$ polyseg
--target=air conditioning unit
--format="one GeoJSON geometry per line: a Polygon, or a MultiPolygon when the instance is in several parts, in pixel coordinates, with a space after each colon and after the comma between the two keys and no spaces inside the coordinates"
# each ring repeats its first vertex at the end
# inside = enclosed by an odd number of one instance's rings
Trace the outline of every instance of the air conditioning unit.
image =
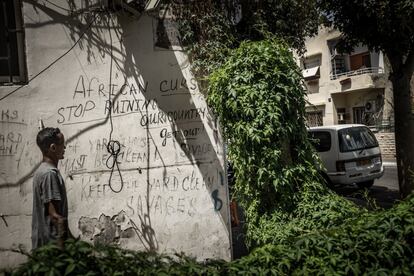
{"type": "Polygon", "coordinates": [[[376,105],[375,100],[370,100],[365,103],[365,113],[371,113],[376,112],[376,105]]]}

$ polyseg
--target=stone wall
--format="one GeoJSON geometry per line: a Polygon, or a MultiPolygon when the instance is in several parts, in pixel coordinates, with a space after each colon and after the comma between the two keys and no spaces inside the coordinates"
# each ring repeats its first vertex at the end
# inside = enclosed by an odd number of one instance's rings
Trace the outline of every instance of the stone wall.
{"type": "Polygon", "coordinates": [[[394,132],[380,132],[375,134],[376,137],[379,143],[382,155],[383,160],[386,159],[395,159],[396,150],[395,149],[395,136],[394,132]]]}

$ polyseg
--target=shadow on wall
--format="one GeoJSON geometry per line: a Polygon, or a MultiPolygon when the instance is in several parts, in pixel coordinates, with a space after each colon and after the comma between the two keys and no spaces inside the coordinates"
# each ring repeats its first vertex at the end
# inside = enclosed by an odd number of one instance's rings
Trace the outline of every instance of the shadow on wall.
{"type": "MultiPolygon", "coordinates": [[[[82,217],[78,224],[83,235],[99,243],[116,243],[120,236],[131,237],[131,229],[135,232],[143,246],[150,251],[158,250],[158,243],[156,233],[153,228],[150,213],[151,169],[162,170],[163,177],[167,176],[170,167],[192,166],[200,171],[211,198],[212,207],[221,214],[221,218],[229,216],[223,202],[227,202],[225,173],[216,152],[220,144],[216,121],[205,106],[196,106],[195,92],[198,84],[193,79],[189,82],[183,74],[178,62],[168,63],[164,61],[177,61],[174,51],[168,50],[152,54],[153,41],[141,40],[136,34],[140,32],[140,23],[145,20],[153,20],[147,16],[133,21],[124,14],[112,15],[101,11],[89,12],[88,1],[81,1],[87,6],[81,7],[76,6],[75,1],[68,1],[70,9],[59,7],[49,7],[33,0],[24,0],[24,2],[32,5],[35,11],[41,11],[52,19],[46,22],[25,24],[27,28],[39,28],[49,24],[63,24],[69,31],[68,35],[74,43],[80,33],[94,20],[92,26],[78,43],[80,49],[87,52],[88,64],[97,59],[96,50],[103,55],[111,56],[111,80],[113,71],[119,72],[124,77],[124,84],[110,101],[106,103],[105,109],[113,112],[107,112],[104,120],[90,125],[67,139],[68,144],[78,138],[86,137],[91,130],[110,124],[109,137],[107,147],[112,142],[117,142],[116,124],[124,124],[119,118],[113,118],[117,102],[125,96],[125,90],[132,78],[136,84],[141,84],[145,91],[139,95],[149,102],[156,101],[157,111],[151,110],[149,104],[136,115],[137,123],[130,127],[144,129],[146,141],[146,151],[149,157],[153,152],[159,152],[161,165],[155,165],[147,158],[146,167],[126,168],[116,160],[119,152],[110,152],[111,161],[106,172],[110,172],[109,183],[113,173],[119,174],[121,181],[124,173],[136,173],[138,177],[146,179],[145,211],[138,218],[138,223],[129,218],[131,227],[124,231],[119,235],[115,235],[114,228],[125,222],[124,210],[119,210],[119,214],[111,218],[103,214],[98,218],[82,217]],[[157,87],[146,87],[146,81],[155,78],[161,79],[157,87]],[[173,148],[178,157],[164,156],[165,148],[173,148]],[[174,76],[170,75],[171,70],[161,71],[161,67],[176,68],[174,76]],[[209,134],[203,125],[213,128],[213,135],[209,134]],[[91,226],[103,229],[97,235],[91,226]],[[108,41],[107,29],[112,30],[108,41]],[[213,168],[214,172],[215,177],[211,177],[213,168]],[[142,51],[144,44],[146,51],[142,51]],[[96,17],[95,12],[99,13],[96,17]]],[[[21,185],[31,178],[39,163],[16,182],[0,184],[0,189],[21,185]]],[[[137,95],[132,93],[134,100],[138,101],[137,95]]],[[[223,225],[228,226],[224,219],[223,225]]]]}

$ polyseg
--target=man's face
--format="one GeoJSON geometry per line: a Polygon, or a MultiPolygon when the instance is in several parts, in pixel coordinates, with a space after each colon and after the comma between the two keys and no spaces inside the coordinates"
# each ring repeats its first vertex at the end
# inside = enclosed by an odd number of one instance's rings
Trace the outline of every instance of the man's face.
{"type": "Polygon", "coordinates": [[[58,160],[64,158],[65,148],[66,148],[65,143],[64,135],[61,133],[60,133],[56,136],[59,138],[59,142],[55,144],[54,145],[54,154],[58,160]]]}

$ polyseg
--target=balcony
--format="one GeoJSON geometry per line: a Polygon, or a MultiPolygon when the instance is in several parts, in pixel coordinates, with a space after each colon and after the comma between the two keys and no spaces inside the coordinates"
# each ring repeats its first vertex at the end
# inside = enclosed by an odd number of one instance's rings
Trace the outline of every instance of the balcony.
{"type": "Polygon", "coordinates": [[[330,76],[330,80],[335,80],[341,77],[348,77],[366,74],[382,74],[384,73],[384,69],[381,67],[365,67],[367,68],[362,68],[355,70],[345,72],[336,74],[331,74],[330,76]]]}

